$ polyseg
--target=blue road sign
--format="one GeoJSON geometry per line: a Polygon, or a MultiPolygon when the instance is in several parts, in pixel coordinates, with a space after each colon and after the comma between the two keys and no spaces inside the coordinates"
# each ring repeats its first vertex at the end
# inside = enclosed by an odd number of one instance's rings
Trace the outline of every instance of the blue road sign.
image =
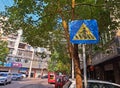
{"type": "Polygon", "coordinates": [[[74,21],[73,21],[69,23],[69,26],[70,30],[69,28],[70,34],[70,39],[71,43],[76,44],[94,44],[99,42],[99,35],[97,21],[95,20],[76,20],[74,21]]]}

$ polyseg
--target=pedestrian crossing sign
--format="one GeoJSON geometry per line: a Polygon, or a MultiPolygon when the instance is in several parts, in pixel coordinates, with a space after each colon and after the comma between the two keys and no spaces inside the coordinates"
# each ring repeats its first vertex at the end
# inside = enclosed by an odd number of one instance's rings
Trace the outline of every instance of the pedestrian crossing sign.
{"type": "Polygon", "coordinates": [[[74,20],[76,21],[72,21],[69,25],[70,31],[69,29],[70,33],[70,39],[71,43],[78,44],[89,44],[98,43],[99,41],[98,29],[97,22],[96,20],[74,20]]]}

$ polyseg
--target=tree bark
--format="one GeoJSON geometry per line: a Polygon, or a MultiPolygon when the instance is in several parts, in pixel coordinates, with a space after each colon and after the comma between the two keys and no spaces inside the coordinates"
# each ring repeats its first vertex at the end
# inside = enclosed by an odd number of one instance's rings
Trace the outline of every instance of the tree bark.
{"type": "Polygon", "coordinates": [[[78,54],[78,44],[74,44],[74,54],[73,52],[74,56],[74,65],[75,69],[76,83],[76,88],[82,88],[82,76],[80,68],[80,62],[78,54]]]}
{"type": "Polygon", "coordinates": [[[74,44],[74,45],[70,43],[70,35],[69,34],[67,22],[64,20],[62,20],[62,24],[65,31],[65,34],[67,41],[69,54],[71,59],[72,58],[74,62],[75,71],[76,83],[76,88],[82,88],[82,76],[80,68],[80,62],[79,64],[80,60],[79,62],[78,49],[78,44],[74,44]]]}
{"type": "MultiPolygon", "coordinates": [[[[78,54],[78,44],[74,44],[73,47],[73,54],[72,52],[73,56],[72,54],[73,57],[75,70],[76,84],[76,88],[82,88],[82,76],[80,68],[80,62],[78,54]]],[[[72,18],[70,19],[74,20],[75,11],[74,7],[75,9],[75,0],[72,0],[72,18]]]]}

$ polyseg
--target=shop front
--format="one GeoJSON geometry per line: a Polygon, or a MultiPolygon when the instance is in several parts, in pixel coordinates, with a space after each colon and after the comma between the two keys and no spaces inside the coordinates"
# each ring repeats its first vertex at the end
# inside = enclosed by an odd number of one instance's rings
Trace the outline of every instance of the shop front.
{"type": "Polygon", "coordinates": [[[116,56],[118,57],[113,58],[102,63],[98,64],[95,66],[95,71],[94,69],[95,76],[94,74],[95,79],[106,80],[104,81],[109,81],[120,84],[120,56],[116,56]]]}

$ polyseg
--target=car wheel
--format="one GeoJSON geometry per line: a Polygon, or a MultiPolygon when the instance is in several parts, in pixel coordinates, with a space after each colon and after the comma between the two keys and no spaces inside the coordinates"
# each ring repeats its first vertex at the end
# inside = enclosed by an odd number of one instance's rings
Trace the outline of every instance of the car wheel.
{"type": "Polygon", "coordinates": [[[10,81],[9,83],[10,85],[12,81],[10,81]]]}
{"type": "Polygon", "coordinates": [[[4,83],[4,87],[7,83],[7,82],[6,80],[4,83]]]}
{"type": "Polygon", "coordinates": [[[16,81],[18,81],[18,78],[16,78],[16,81]]]}

